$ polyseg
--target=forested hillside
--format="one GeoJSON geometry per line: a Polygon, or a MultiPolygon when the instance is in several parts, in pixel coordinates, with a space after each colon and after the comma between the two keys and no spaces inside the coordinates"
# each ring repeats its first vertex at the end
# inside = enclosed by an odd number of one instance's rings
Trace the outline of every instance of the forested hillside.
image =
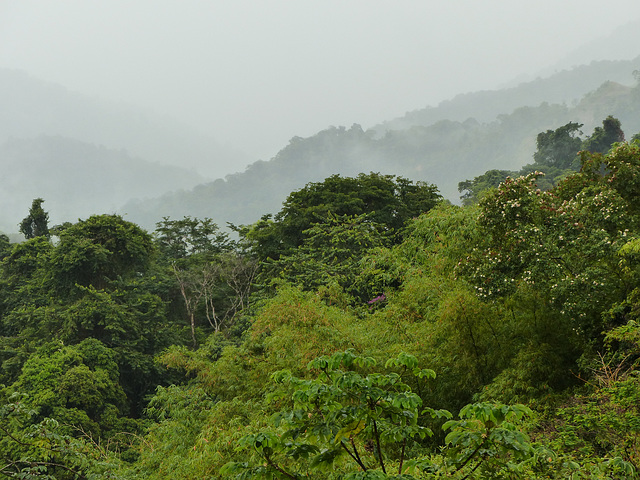
{"type": "MultiPolygon", "coordinates": [[[[191,191],[169,193],[157,199],[129,203],[122,208],[131,219],[150,228],[164,215],[178,218],[187,215],[212,217],[216,222],[251,223],[265,213],[275,213],[290,191],[301,188],[309,181],[319,181],[332,174],[355,175],[361,172],[377,172],[402,176],[435,184],[445,198],[457,203],[459,199],[457,188],[459,181],[479,175],[490,169],[516,170],[531,161],[538,132],[557,128],[571,121],[582,123],[584,136],[588,135],[610,114],[621,120],[624,130],[631,135],[640,131],[640,86],[629,87],[613,82],[606,82],[573,105],[542,103],[535,106],[524,106],[499,115],[491,121],[481,122],[473,118],[462,120],[441,120],[429,125],[417,125],[398,130],[390,130],[380,136],[373,130],[364,130],[357,124],[349,128],[331,127],[308,138],[295,137],[270,162],[259,161],[252,164],[243,172],[199,186],[191,191]]],[[[512,94],[509,90],[492,93],[483,105],[501,105],[500,98],[509,103],[512,94]]],[[[477,110],[476,100],[484,95],[469,96],[467,107],[470,115],[477,110]]]]}
{"type": "Polygon", "coordinates": [[[203,179],[191,170],[159,163],[178,153],[198,159],[207,143],[185,133],[190,150],[163,126],[110,110],[13,73],[0,72],[0,93],[8,108],[0,117],[7,139],[0,149],[6,173],[0,181],[1,228],[22,233],[18,243],[0,233],[0,478],[164,480],[203,479],[455,480],[488,479],[639,479],[640,475],[640,95],[640,58],[627,62],[597,62],[503,90],[467,94],[371,128],[332,126],[308,138],[295,137],[271,160],[254,162],[243,172],[192,187],[203,179]],[[146,140],[117,147],[137,119],[157,145],[150,149],[146,140]],[[67,109],[84,112],[84,123],[73,115],[57,120],[57,112],[67,109]],[[72,140],[68,135],[79,123],[87,137],[72,140]]]}
{"type": "Polygon", "coordinates": [[[551,75],[499,90],[491,90],[461,94],[449,100],[442,101],[439,105],[416,110],[408,113],[402,117],[385,122],[372,128],[382,134],[389,130],[399,130],[418,125],[427,126],[442,120],[463,121],[469,118],[474,118],[480,122],[492,122],[500,115],[509,113],[518,108],[526,106],[535,107],[544,102],[552,104],[562,104],[574,107],[586,94],[595,90],[607,81],[628,85],[635,83],[632,71],[640,69],[640,57],[630,61],[595,61],[587,65],[581,65],[555,72],[551,75]]]}
{"type": "MultiPolygon", "coordinates": [[[[35,200],[20,225],[27,241],[13,245],[0,236],[0,475],[10,478],[236,479],[435,479],[542,478],[638,479],[640,319],[640,143],[622,141],[621,121],[606,116],[586,139],[577,135],[579,124],[575,122],[534,135],[533,164],[548,169],[507,178],[497,188],[472,182],[477,197],[462,207],[446,202],[433,184],[382,174],[333,175],[290,193],[277,213],[238,229],[236,241],[207,218],[164,218],[152,233],[117,215],[97,215],[50,229],[43,201],[35,200]]],[[[337,136],[361,138],[365,133],[353,128],[337,136]]]]}
{"type": "Polygon", "coordinates": [[[629,86],[635,83],[633,72],[640,69],[640,59],[624,61],[601,61],[561,71],[547,77],[498,90],[464,94],[373,127],[330,127],[308,138],[295,137],[272,159],[253,162],[245,171],[229,174],[247,164],[249,159],[178,123],[124,106],[113,106],[11,70],[0,70],[1,133],[0,159],[5,167],[2,189],[4,199],[0,230],[13,234],[25,204],[35,197],[45,198],[54,223],[73,221],[95,213],[116,212],[150,230],[164,216],[179,218],[185,215],[213,218],[217,223],[249,224],[267,213],[275,213],[289,192],[334,174],[351,175],[372,171],[405,177],[436,184],[445,198],[458,203],[457,183],[491,169],[516,170],[530,161],[537,133],[575,121],[583,124],[586,136],[609,114],[621,120],[627,133],[639,131],[637,92],[629,86]]]}
{"type": "Polygon", "coordinates": [[[0,213],[0,232],[16,233],[23,206],[39,195],[45,197],[55,222],[73,221],[96,213],[117,211],[128,201],[138,198],[153,198],[169,191],[187,189],[235,171],[236,165],[248,163],[248,159],[231,148],[223,147],[210,138],[188,127],[155,114],[81,95],[58,85],[39,80],[19,71],[0,69],[0,162],[3,168],[0,190],[2,209],[0,213]]]}

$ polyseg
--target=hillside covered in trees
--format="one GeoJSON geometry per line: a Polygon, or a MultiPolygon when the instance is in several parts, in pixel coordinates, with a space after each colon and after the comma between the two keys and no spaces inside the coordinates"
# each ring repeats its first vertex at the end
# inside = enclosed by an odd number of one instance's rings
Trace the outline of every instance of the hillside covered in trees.
{"type": "Polygon", "coordinates": [[[633,72],[640,69],[640,57],[632,60],[602,61],[558,71],[508,88],[467,93],[377,125],[330,127],[306,138],[295,137],[273,157],[254,161],[194,130],[150,112],[102,102],[15,71],[0,68],[0,158],[4,167],[1,185],[3,208],[0,214],[0,232],[14,234],[25,208],[34,197],[45,197],[54,225],[102,213],[117,213],[151,231],[163,217],[209,217],[219,224],[251,224],[267,213],[275,214],[290,192],[335,174],[350,176],[373,171],[435,184],[446,199],[459,203],[458,182],[483,174],[488,169],[515,170],[530,162],[537,133],[577,121],[587,136],[608,114],[620,119],[628,133],[640,131],[637,87],[633,72]]]}
{"type": "MultiPolygon", "coordinates": [[[[590,134],[582,135],[576,118],[535,133],[529,159],[512,170],[471,174],[459,186],[466,205],[451,205],[434,184],[384,172],[332,175],[290,192],[277,213],[236,228],[233,238],[208,217],[164,217],[151,232],[115,214],[96,215],[73,223],[49,226],[46,200],[35,199],[20,226],[27,241],[14,244],[0,236],[0,476],[11,478],[236,479],[429,479],[542,478],[628,479],[639,478],[640,239],[640,144],[617,117],[602,115],[590,134]]],[[[339,139],[371,137],[357,128],[326,134],[339,139]]]]}
{"type": "Polygon", "coordinates": [[[120,211],[122,205],[131,200],[153,198],[174,190],[187,189],[235,171],[234,165],[249,162],[244,155],[218,144],[211,138],[175,121],[124,105],[115,105],[68,90],[62,86],[42,81],[18,71],[0,68],[0,162],[4,168],[0,182],[0,194],[3,207],[0,213],[0,231],[10,234],[17,232],[16,226],[22,214],[22,205],[41,195],[48,199],[54,223],[73,221],[98,213],[120,211]]]}
{"type": "Polygon", "coordinates": [[[618,118],[628,132],[640,132],[640,88],[631,74],[633,70],[640,70],[640,58],[630,62],[601,62],[507,89],[462,95],[439,105],[409,113],[402,118],[368,129],[355,124],[350,127],[330,127],[308,138],[295,137],[271,160],[254,162],[242,172],[187,190],[171,192],[154,199],[131,201],[122,208],[130,219],[149,228],[163,216],[210,216],[217,222],[252,223],[264,213],[275,214],[289,192],[301,188],[310,181],[319,181],[333,174],[352,176],[371,171],[400,176],[435,184],[444,197],[455,203],[459,202],[458,183],[464,179],[480,175],[488,170],[516,170],[531,162],[537,134],[573,122],[581,123],[586,137],[609,115],[618,118]],[[602,79],[620,78],[625,84],[609,80],[594,83],[602,79]],[[581,91],[576,84],[593,89],[581,91]],[[582,82],[575,80],[582,75],[582,82]]]}

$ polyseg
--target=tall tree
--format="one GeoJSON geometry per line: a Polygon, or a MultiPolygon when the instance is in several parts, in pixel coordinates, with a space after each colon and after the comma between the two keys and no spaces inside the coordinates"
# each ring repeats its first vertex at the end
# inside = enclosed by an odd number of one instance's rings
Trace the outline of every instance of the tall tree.
{"type": "Polygon", "coordinates": [[[252,259],[237,252],[237,244],[210,219],[201,219],[185,217],[181,220],[171,220],[166,216],[158,225],[155,233],[156,243],[161,254],[160,262],[171,270],[183,301],[190,327],[192,344],[195,349],[198,344],[196,333],[198,318],[205,318],[214,331],[219,331],[224,326],[229,327],[235,315],[247,306],[252,283],[257,270],[257,263],[252,259]]]}
{"type": "Polygon", "coordinates": [[[577,155],[582,146],[582,141],[579,137],[582,124],[570,122],[565,125],[555,130],[549,130],[539,133],[537,137],[537,150],[534,155],[534,160],[536,165],[557,167],[563,169],[571,168],[578,163],[577,155]]]}
{"type": "Polygon", "coordinates": [[[269,258],[276,260],[282,255],[289,253],[304,243],[306,231],[315,224],[325,222],[334,216],[356,216],[367,214],[370,221],[382,225],[389,231],[398,232],[408,220],[430,210],[442,199],[435,186],[422,182],[414,183],[401,177],[371,173],[352,177],[330,176],[322,182],[308,184],[303,188],[290,194],[279,213],[272,220],[266,216],[256,224],[240,232],[252,245],[253,250],[261,260],[269,258]]]}
{"type": "Polygon", "coordinates": [[[600,153],[604,154],[608,152],[611,147],[614,143],[623,142],[625,139],[624,133],[621,128],[621,121],[610,115],[602,122],[602,127],[596,127],[593,133],[584,143],[584,148],[593,153],[600,153]]]}
{"type": "Polygon", "coordinates": [[[96,215],[67,227],[60,232],[60,241],[53,253],[49,269],[55,280],[55,288],[73,290],[76,285],[92,286],[98,289],[104,289],[110,281],[133,276],[148,267],[154,247],[151,236],[141,228],[117,215],[96,215]]]}
{"type": "Polygon", "coordinates": [[[466,180],[458,183],[458,191],[462,194],[460,197],[462,201],[463,205],[471,205],[478,202],[482,193],[492,188],[496,188],[508,177],[518,176],[518,172],[506,170],[501,170],[495,169],[493,170],[489,170],[482,175],[476,177],[472,180],[466,180]]]}
{"type": "Polygon", "coordinates": [[[165,216],[162,221],[157,223],[155,234],[156,244],[164,258],[170,263],[188,258],[194,255],[198,255],[212,258],[216,255],[234,250],[236,244],[230,239],[228,234],[219,229],[218,225],[208,218],[200,219],[186,216],[180,220],[172,220],[165,216]]]}
{"type": "Polygon", "coordinates": [[[8,236],[0,233],[0,260],[9,254],[9,252],[11,248],[11,244],[8,236]]]}
{"type": "Polygon", "coordinates": [[[24,218],[20,224],[20,232],[24,235],[27,240],[35,237],[42,236],[49,238],[50,235],[48,226],[49,214],[43,210],[42,203],[45,201],[41,198],[37,198],[33,200],[28,216],[24,218]]]}

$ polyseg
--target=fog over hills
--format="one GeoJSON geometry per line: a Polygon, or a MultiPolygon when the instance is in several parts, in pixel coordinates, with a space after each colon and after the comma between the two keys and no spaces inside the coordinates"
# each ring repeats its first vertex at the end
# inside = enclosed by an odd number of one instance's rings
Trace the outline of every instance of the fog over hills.
{"type": "MultiPolygon", "coordinates": [[[[18,69],[98,99],[126,103],[173,117],[224,144],[228,142],[251,154],[245,163],[237,163],[233,171],[242,170],[250,161],[271,159],[293,136],[308,137],[329,126],[360,124],[365,128],[462,93],[493,89],[523,74],[534,80],[542,69],[557,62],[585,43],[606,37],[630,20],[640,19],[640,3],[635,0],[611,0],[605,4],[591,0],[539,0],[535,2],[507,2],[500,0],[449,2],[426,2],[419,0],[380,2],[326,0],[322,2],[294,2],[290,0],[185,2],[170,0],[115,0],[91,2],[82,1],[10,0],[0,3],[0,67],[18,69]]],[[[603,57],[592,56],[562,64],[557,71],[597,60],[626,60],[639,54],[606,42],[609,54],[603,57]]],[[[637,35],[628,45],[640,44],[637,35]]],[[[136,156],[146,155],[128,148],[136,156]]]]}
{"type": "Polygon", "coordinates": [[[120,210],[122,204],[134,198],[148,198],[155,197],[169,190],[188,188],[203,181],[202,177],[191,171],[172,166],[149,162],[132,156],[124,151],[111,149],[57,136],[40,136],[35,138],[25,139],[11,138],[0,147],[0,162],[4,173],[0,178],[0,230],[10,233],[18,231],[17,225],[27,213],[32,200],[39,197],[45,199],[44,208],[50,212],[51,225],[68,221],[74,222],[79,218],[85,218],[96,213],[114,213],[120,210]]]}
{"type": "Polygon", "coordinates": [[[113,149],[123,149],[133,156],[160,163],[190,169],[206,178],[215,179],[237,171],[237,165],[247,163],[250,159],[238,149],[221,145],[212,138],[186,125],[154,113],[122,104],[111,103],[71,91],[63,86],[41,80],[20,71],[0,68],[0,142],[12,137],[21,138],[30,138],[42,135],[62,136],[113,149]]]}
{"type": "Polygon", "coordinates": [[[212,218],[219,223],[254,223],[264,214],[277,212],[289,192],[333,174],[352,175],[373,171],[436,184],[444,196],[454,202],[459,201],[458,183],[493,169],[517,170],[532,161],[536,136],[539,132],[557,128],[571,121],[583,123],[584,136],[589,135],[609,114],[619,118],[629,138],[640,130],[640,87],[632,87],[634,80],[631,72],[640,68],[640,57],[630,61],[598,62],[506,89],[461,95],[438,106],[416,111],[367,131],[357,124],[350,127],[331,127],[307,138],[296,137],[271,160],[254,162],[245,171],[197,187],[193,190],[166,194],[158,199],[132,202],[123,207],[131,219],[151,228],[163,215],[178,218],[187,215],[212,218]],[[568,104],[558,100],[565,97],[563,92],[570,92],[579,99],[568,104]],[[560,103],[548,103],[545,97],[560,103]],[[625,85],[609,79],[621,80],[625,85]]]}
{"type": "MultiPolygon", "coordinates": [[[[584,123],[583,131],[586,136],[608,115],[618,116],[629,137],[640,130],[637,81],[632,72],[639,70],[640,21],[634,21],[573,51],[550,67],[516,81],[505,78],[504,87],[462,93],[430,106],[420,105],[403,115],[375,125],[335,123],[305,137],[293,136],[271,159],[259,160],[242,153],[239,148],[219,142],[220,131],[207,124],[180,122],[145,109],[82,94],[15,69],[0,68],[0,163],[4,170],[0,185],[0,230],[13,232],[34,198],[43,197],[53,223],[71,221],[96,213],[118,212],[150,229],[164,216],[179,218],[185,215],[213,218],[217,223],[252,223],[265,214],[277,212],[289,192],[334,174],[351,175],[373,171],[435,183],[445,197],[454,202],[458,201],[457,183],[492,169],[517,169],[531,161],[537,133],[574,121],[584,123]]],[[[248,126],[241,146],[251,144],[251,97],[241,107],[249,113],[234,128],[248,126]]],[[[274,120],[290,107],[272,98],[274,120]]],[[[314,92],[310,91],[308,101],[318,102],[314,92]]],[[[175,91],[187,88],[187,83],[176,85],[175,91]]]]}
{"type": "Polygon", "coordinates": [[[128,106],[112,104],[70,91],[62,86],[40,80],[23,72],[0,68],[0,162],[3,172],[0,182],[0,231],[16,232],[18,223],[26,214],[33,198],[43,197],[53,223],[71,221],[96,213],[115,212],[127,201],[156,197],[168,191],[192,188],[199,184],[234,172],[239,164],[247,164],[248,157],[236,149],[220,145],[212,139],[179,122],[128,106]]]}
{"type": "Polygon", "coordinates": [[[495,120],[498,115],[510,113],[517,108],[527,106],[537,106],[544,102],[574,106],[585,94],[594,90],[608,80],[626,85],[632,85],[636,82],[632,72],[640,68],[640,57],[636,57],[631,60],[601,60],[559,71],[544,77],[540,77],[511,86],[507,86],[501,89],[489,90],[461,94],[441,102],[436,107],[428,107],[412,111],[399,118],[384,122],[371,128],[380,134],[388,130],[396,130],[418,125],[426,126],[441,120],[463,121],[469,118],[473,118],[481,122],[489,122],[495,120]]]}
{"type": "MultiPolygon", "coordinates": [[[[369,129],[356,125],[349,127],[329,127],[307,138],[295,137],[271,160],[254,162],[241,172],[222,174],[212,182],[192,169],[167,165],[173,163],[186,165],[197,156],[194,151],[206,152],[206,142],[198,143],[199,137],[188,131],[181,137],[167,124],[148,116],[113,107],[105,109],[92,100],[16,72],[0,71],[0,80],[8,87],[1,90],[6,107],[0,114],[0,124],[7,140],[0,148],[0,159],[5,173],[0,181],[1,230],[13,233],[34,198],[43,197],[53,223],[72,221],[97,213],[119,213],[151,230],[162,217],[180,218],[186,216],[209,217],[221,225],[252,223],[265,214],[277,212],[289,192],[334,174],[349,175],[373,171],[434,183],[448,200],[458,201],[457,183],[495,168],[516,170],[532,160],[537,133],[574,121],[584,123],[583,132],[587,135],[608,115],[618,116],[629,137],[640,130],[640,109],[632,71],[640,69],[640,57],[633,60],[599,61],[505,89],[462,94],[433,107],[423,108],[369,129]]],[[[221,152],[218,158],[229,159],[234,154],[221,152]]]]}
{"type": "Polygon", "coordinates": [[[537,76],[546,77],[564,70],[570,70],[583,65],[587,65],[593,62],[601,61],[626,60],[634,58],[640,53],[638,47],[640,40],[640,19],[632,19],[610,32],[604,32],[570,52],[558,61],[538,72],[537,76]]]}

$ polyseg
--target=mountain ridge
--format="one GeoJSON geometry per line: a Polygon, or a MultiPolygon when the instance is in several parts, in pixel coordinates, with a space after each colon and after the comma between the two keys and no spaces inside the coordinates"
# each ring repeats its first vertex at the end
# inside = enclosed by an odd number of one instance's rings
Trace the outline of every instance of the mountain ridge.
{"type": "Polygon", "coordinates": [[[0,203],[3,207],[0,213],[0,229],[7,233],[16,232],[19,220],[26,215],[33,198],[45,198],[45,209],[49,211],[52,224],[73,221],[98,213],[115,213],[123,203],[135,197],[152,198],[172,189],[181,188],[191,188],[205,179],[194,172],[177,167],[155,163],[131,156],[126,151],[111,149],[59,136],[40,136],[31,139],[11,138],[0,146],[0,162],[5,173],[0,179],[0,203]]]}
{"type": "MultiPolygon", "coordinates": [[[[6,139],[11,135],[26,152],[39,150],[43,181],[31,181],[26,166],[13,161],[10,147],[0,145],[0,158],[6,166],[2,186],[3,216],[0,220],[0,228],[11,232],[24,215],[32,198],[43,197],[54,221],[69,221],[95,213],[117,212],[150,230],[164,217],[180,218],[184,216],[208,217],[219,223],[249,224],[270,213],[275,213],[290,192],[334,174],[351,176],[372,171],[436,184],[444,196],[454,202],[458,201],[457,183],[492,169],[517,170],[532,159],[536,134],[574,120],[584,124],[583,131],[587,134],[609,114],[619,117],[629,137],[640,130],[637,87],[627,86],[634,81],[632,71],[640,69],[640,57],[627,61],[599,61],[506,89],[461,94],[434,107],[416,110],[367,130],[356,124],[351,127],[329,127],[307,138],[294,137],[270,160],[252,162],[241,172],[230,173],[211,181],[188,168],[170,167],[156,159],[135,154],[124,145],[111,146],[106,142],[78,140],[54,131],[42,140],[37,132],[55,123],[57,110],[70,103],[63,98],[53,102],[51,95],[43,94],[45,99],[20,97],[11,105],[7,91],[0,88],[0,97],[9,107],[0,113],[0,130],[6,139]],[[66,139],[57,141],[68,146],[76,168],[56,182],[51,182],[64,156],[51,138],[66,139]],[[96,158],[108,162],[121,173],[119,177],[97,167],[96,158]],[[81,194],[73,196],[74,185],[82,185],[81,194]],[[90,165],[104,173],[96,175],[86,168],[90,165]],[[84,151],[86,162],[79,162],[78,151],[84,151]],[[48,143],[51,152],[35,148],[48,143]],[[553,103],[553,99],[567,99],[569,94],[574,99],[553,103]],[[589,93],[581,91],[600,81],[589,93]],[[110,190],[105,188],[107,180],[114,183],[110,190]]],[[[81,115],[74,122],[87,124],[87,130],[98,132],[105,123],[91,122],[81,115]]],[[[164,154],[174,159],[189,156],[188,151],[180,151],[179,142],[164,154]]],[[[160,148],[174,137],[160,135],[154,148],[160,148]]],[[[67,91],[51,83],[54,92],[67,91]]],[[[7,77],[0,68],[0,84],[7,77]]],[[[125,125],[132,125],[138,117],[133,116],[125,125]]]]}
{"type": "MultiPolygon", "coordinates": [[[[269,161],[260,161],[249,165],[245,171],[197,187],[190,192],[168,193],[155,200],[131,202],[122,207],[131,218],[149,228],[160,219],[159,215],[180,218],[186,215],[211,218],[218,223],[253,223],[263,215],[277,212],[288,194],[310,182],[319,181],[333,174],[354,175],[373,171],[436,184],[444,196],[455,203],[460,200],[456,185],[461,181],[479,175],[490,169],[518,170],[532,160],[537,133],[576,121],[584,124],[583,131],[588,135],[608,114],[618,117],[629,137],[640,130],[640,90],[608,79],[574,104],[541,102],[536,106],[520,106],[507,113],[499,113],[490,121],[482,122],[470,116],[460,115],[464,120],[441,119],[426,125],[415,123],[396,129],[364,130],[357,124],[350,127],[330,127],[308,138],[293,137],[287,146],[269,161]]],[[[567,90],[576,75],[584,77],[587,70],[604,68],[605,73],[593,73],[593,78],[608,77],[608,68],[614,63],[617,71],[627,71],[626,78],[632,77],[631,71],[640,66],[640,56],[632,61],[608,62],[595,62],[577,72],[534,82],[537,89],[548,85],[555,90],[558,82],[567,90]]],[[[470,98],[470,110],[477,109],[478,98],[484,98],[494,109],[499,90],[489,95],[456,96],[458,102],[470,98]]],[[[510,99],[513,94],[512,90],[503,93],[510,99]]]]}
{"type": "Polygon", "coordinates": [[[122,104],[115,104],[74,92],[60,85],[38,79],[22,71],[0,68],[0,104],[4,106],[0,113],[0,142],[12,137],[21,138],[32,138],[42,135],[61,136],[115,149],[125,149],[133,156],[169,165],[179,165],[198,172],[202,176],[214,179],[234,172],[237,164],[250,162],[247,155],[232,147],[228,148],[218,143],[214,139],[183,124],[163,116],[122,104]]]}
{"type": "Polygon", "coordinates": [[[465,93],[443,101],[434,107],[430,106],[408,112],[403,116],[375,125],[371,129],[382,135],[386,130],[403,129],[416,125],[429,125],[443,119],[462,121],[472,117],[481,122],[493,121],[500,114],[509,113],[517,108],[525,106],[536,106],[543,102],[565,104],[570,105],[580,100],[583,96],[599,87],[603,82],[610,81],[630,85],[636,82],[632,71],[640,69],[640,55],[630,60],[602,61],[594,61],[587,65],[581,65],[569,70],[563,70],[546,77],[541,77],[506,88],[465,93]]]}

